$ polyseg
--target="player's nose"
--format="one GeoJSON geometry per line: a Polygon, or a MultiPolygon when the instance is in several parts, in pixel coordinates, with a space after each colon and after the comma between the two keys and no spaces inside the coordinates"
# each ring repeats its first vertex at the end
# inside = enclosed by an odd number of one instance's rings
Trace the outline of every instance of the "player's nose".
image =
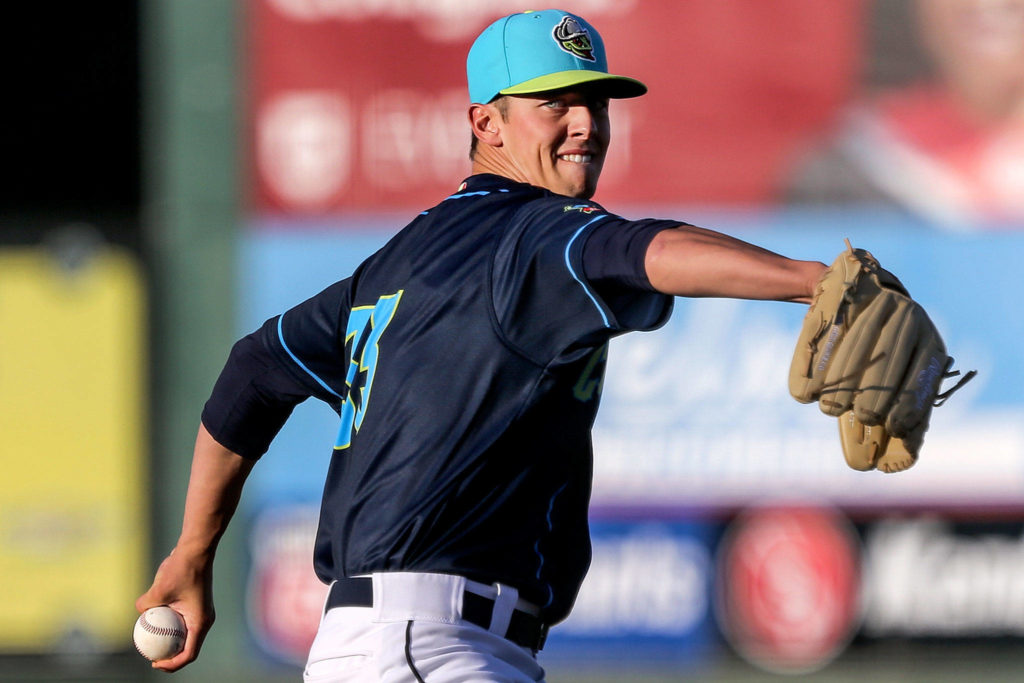
{"type": "Polygon", "coordinates": [[[570,107],[569,122],[569,132],[570,136],[577,138],[587,139],[595,135],[598,130],[597,118],[589,106],[585,105],[577,105],[570,107]]]}

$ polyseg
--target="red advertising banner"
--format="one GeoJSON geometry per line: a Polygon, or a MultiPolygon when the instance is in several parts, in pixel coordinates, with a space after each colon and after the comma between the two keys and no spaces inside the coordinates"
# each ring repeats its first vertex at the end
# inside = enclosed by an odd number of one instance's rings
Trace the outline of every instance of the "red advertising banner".
{"type": "MultiPolygon", "coordinates": [[[[250,208],[255,213],[328,214],[340,211],[420,208],[434,203],[470,172],[464,58],[474,37],[495,18],[523,9],[520,3],[498,0],[468,3],[436,0],[260,0],[249,5],[248,69],[251,177],[250,208]]],[[[596,200],[615,205],[645,203],[749,204],[767,201],[777,184],[780,165],[800,142],[821,129],[847,97],[857,73],[864,14],[863,1],[749,0],[566,0],[561,8],[583,15],[600,30],[608,48],[611,70],[643,80],[651,90],[646,97],[612,104],[613,143],[596,200]]]]}

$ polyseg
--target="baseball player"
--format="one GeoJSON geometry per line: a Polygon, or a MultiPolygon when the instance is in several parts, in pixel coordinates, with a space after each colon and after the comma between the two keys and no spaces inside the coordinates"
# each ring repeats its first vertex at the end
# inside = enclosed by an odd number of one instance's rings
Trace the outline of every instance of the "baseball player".
{"type": "Polygon", "coordinates": [[[211,580],[214,550],[235,508],[247,475],[297,404],[313,396],[337,410],[340,424],[324,489],[314,560],[315,572],[331,588],[305,673],[306,681],[539,681],[545,676],[536,658],[550,627],[568,616],[591,557],[587,516],[592,470],[590,430],[596,413],[609,339],[626,331],[655,329],[668,319],[674,296],[709,296],[809,302],[826,267],[822,262],[792,260],[712,231],[669,220],[625,220],[591,201],[608,151],[610,132],[609,99],[636,97],[647,92],[641,81],[609,73],[603,39],[582,17],[549,9],[506,16],[484,30],[468,54],[469,123],[473,133],[472,174],[452,194],[421,213],[350,275],[268,322],[236,343],[202,413],[179,541],[136,608],[168,603],[184,615],[190,632],[183,653],[153,666],[174,672],[195,659],[213,618],[211,580]]]}

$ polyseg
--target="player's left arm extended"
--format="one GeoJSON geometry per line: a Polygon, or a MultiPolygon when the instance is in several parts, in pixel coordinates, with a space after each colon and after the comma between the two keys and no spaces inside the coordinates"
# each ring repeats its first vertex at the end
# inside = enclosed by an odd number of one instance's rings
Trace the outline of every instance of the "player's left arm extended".
{"type": "Polygon", "coordinates": [[[814,293],[816,285],[826,269],[825,263],[791,259],[719,232],[682,224],[677,228],[660,231],[652,240],[646,252],[645,265],[649,281],[654,288],[665,294],[688,297],[711,297],[787,301],[809,303],[814,293]]]}

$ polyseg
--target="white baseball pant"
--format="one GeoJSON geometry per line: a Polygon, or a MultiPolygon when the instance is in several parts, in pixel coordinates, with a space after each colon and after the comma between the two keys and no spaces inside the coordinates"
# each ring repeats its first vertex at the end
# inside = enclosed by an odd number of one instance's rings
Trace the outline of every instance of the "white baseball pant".
{"type": "Polygon", "coordinates": [[[520,683],[544,681],[544,672],[532,649],[518,645],[503,637],[514,609],[537,612],[536,607],[519,599],[516,589],[498,584],[487,586],[458,576],[426,573],[395,572],[374,574],[372,578],[372,606],[341,606],[325,610],[304,671],[304,683],[520,683]],[[494,607],[489,630],[462,619],[463,601],[466,591],[492,599],[494,607]]]}

